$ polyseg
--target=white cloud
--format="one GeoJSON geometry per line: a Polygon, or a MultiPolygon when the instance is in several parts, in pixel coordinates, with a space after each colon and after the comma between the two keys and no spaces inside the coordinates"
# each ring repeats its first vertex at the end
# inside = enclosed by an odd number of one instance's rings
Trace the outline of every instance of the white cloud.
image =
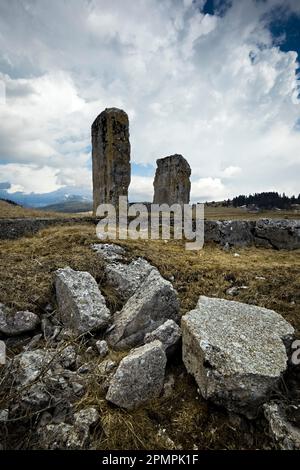
{"type": "Polygon", "coordinates": [[[153,178],[144,176],[132,175],[129,193],[129,197],[131,201],[135,201],[142,202],[148,201],[152,202],[154,189],[153,186],[153,178]]]}
{"type": "MultiPolygon", "coordinates": [[[[90,126],[94,118],[106,107],[115,106],[123,108],[129,113],[133,162],[155,164],[156,159],[174,153],[182,153],[191,164],[193,177],[193,198],[226,198],[237,194],[272,189],[288,192],[299,192],[300,150],[300,132],[294,126],[300,116],[300,104],[295,100],[297,56],[294,52],[285,53],[273,46],[271,35],[262,17],[270,13],[273,7],[282,5],[282,0],[260,2],[235,0],[225,16],[219,17],[201,14],[199,8],[205,2],[185,0],[122,1],[86,0],[39,2],[28,0],[3,0],[0,6],[0,80],[6,84],[7,105],[0,108],[0,181],[8,180],[15,185],[41,192],[66,184],[90,186],[90,126]],[[41,181],[35,181],[38,173],[41,181]]],[[[152,178],[132,175],[131,196],[137,200],[150,199],[153,191],[152,178]]],[[[300,12],[299,2],[287,1],[294,12],[300,12]]]]}
{"type": "Polygon", "coordinates": [[[46,166],[42,167],[38,167],[35,165],[8,164],[1,166],[1,179],[5,180],[9,180],[13,179],[14,182],[8,192],[9,193],[21,191],[27,194],[32,192],[39,193],[45,193],[55,191],[61,187],[57,183],[56,170],[46,166]]]}

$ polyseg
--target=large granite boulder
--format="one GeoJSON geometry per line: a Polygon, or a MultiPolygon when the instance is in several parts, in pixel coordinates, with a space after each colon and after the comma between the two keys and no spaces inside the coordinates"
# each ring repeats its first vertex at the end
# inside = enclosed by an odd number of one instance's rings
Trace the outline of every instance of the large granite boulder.
{"type": "Polygon", "coordinates": [[[179,302],[177,294],[171,283],[163,278],[157,270],[152,270],[141,285],[125,304],[122,310],[114,315],[114,327],[107,337],[108,342],[114,349],[127,349],[142,344],[146,334],[154,330],[168,319],[174,320],[175,322],[179,320],[179,302]]]}
{"type": "Polygon", "coordinates": [[[251,305],[220,299],[201,296],[195,309],[182,316],[182,328],[183,360],[187,369],[195,378],[203,397],[225,406],[231,411],[241,412],[251,417],[256,413],[259,405],[266,401],[269,392],[276,387],[287,366],[287,357],[286,348],[292,340],[294,332],[293,327],[274,311],[251,305]]]}
{"type": "Polygon", "coordinates": [[[107,325],[110,318],[110,312],[95,280],[89,272],[75,271],[69,267],[56,271],[56,293],[60,316],[62,322],[64,326],[76,334],[80,334],[101,329],[107,325]]]}
{"type": "Polygon", "coordinates": [[[130,156],[129,127],[128,116],[124,111],[116,108],[106,108],[93,122],[91,131],[92,137],[93,188],[94,214],[99,204],[108,203],[118,205],[119,200],[119,196],[128,196],[128,189],[131,177],[130,156]]]}
{"type": "Polygon", "coordinates": [[[189,204],[191,184],[190,181],[191,170],[189,164],[182,155],[177,154],[162,158],[157,160],[157,167],[154,182],[154,196],[153,203],[157,204],[161,204],[165,203],[169,205],[176,203],[183,205],[184,204],[189,204]]]}
{"type": "Polygon", "coordinates": [[[13,336],[22,334],[33,330],[39,325],[40,321],[38,315],[28,311],[22,311],[14,312],[9,308],[2,304],[0,304],[0,332],[8,336],[13,336]]]}
{"type": "Polygon", "coordinates": [[[119,406],[130,410],[137,407],[148,400],[158,397],[163,387],[166,363],[166,356],[161,344],[159,341],[154,341],[131,351],[120,363],[118,368],[110,384],[106,397],[107,400],[119,406]]]}

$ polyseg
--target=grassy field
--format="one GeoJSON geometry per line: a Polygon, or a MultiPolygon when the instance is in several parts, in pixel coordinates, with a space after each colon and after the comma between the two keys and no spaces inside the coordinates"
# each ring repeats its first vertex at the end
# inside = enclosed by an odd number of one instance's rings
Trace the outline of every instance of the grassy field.
{"type": "MultiPolygon", "coordinates": [[[[272,218],[300,219],[300,211],[262,211],[255,213],[248,212],[242,209],[230,207],[214,207],[205,205],[205,218],[213,220],[256,220],[262,218],[272,218]]],[[[87,212],[73,213],[69,212],[65,213],[52,211],[47,211],[21,207],[22,206],[16,206],[0,200],[0,218],[43,218],[48,217],[53,218],[76,217],[92,215],[92,212],[87,212]]]]}
{"type": "MultiPolygon", "coordinates": [[[[93,437],[95,446],[100,449],[160,449],[181,448],[217,449],[268,448],[274,446],[266,434],[266,422],[259,417],[252,422],[242,419],[242,424],[233,423],[226,411],[206,402],[198,395],[196,385],[192,377],[187,374],[178,355],[168,367],[167,377],[174,376],[175,384],[170,396],[164,396],[133,412],[124,411],[108,404],[99,389],[97,376],[78,406],[95,405],[101,413],[101,426],[97,428],[93,437]]],[[[232,285],[245,285],[249,288],[242,291],[235,300],[258,305],[273,309],[280,313],[293,324],[299,337],[300,329],[300,250],[290,252],[251,247],[237,250],[240,256],[234,257],[234,251],[226,252],[214,245],[208,245],[199,252],[187,252],[180,241],[125,241],[121,243],[127,250],[128,258],[143,256],[156,266],[164,277],[171,278],[180,298],[182,314],[194,307],[200,294],[232,299],[225,291],[232,285]]],[[[117,292],[106,283],[102,259],[90,249],[90,244],[97,241],[94,226],[83,225],[68,227],[57,227],[44,230],[32,237],[0,242],[0,301],[16,309],[28,309],[41,315],[49,302],[56,307],[53,281],[55,269],[68,265],[75,269],[89,271],[96,279],[111,311],[115,312],[121,308],[121,302],[117,292]]],[[[286,385],[281,393],[289,397],[286,385]]],[[[111,352],[109,356],[116,360],[116,354],[111,352]]]]}
{"type": "Polygon", "coordinates": [[[205,218],[213,220],[255,220],[263,218],[282,219],[300,219],[300,212],[293,210],[286,210],[278,211],[262,210],[258,212],[249,212],[245,210],[238,208],[230,207],[226,207],[218,206],[220,207],[205,206],[205,218]]]}

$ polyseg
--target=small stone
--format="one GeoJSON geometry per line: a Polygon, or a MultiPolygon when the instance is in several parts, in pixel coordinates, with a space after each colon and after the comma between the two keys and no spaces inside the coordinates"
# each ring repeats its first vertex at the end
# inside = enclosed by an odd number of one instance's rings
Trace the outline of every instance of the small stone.
{"type": "Polygon", "coordinates": [[[9,415],[9,410],[7,409],[2,409],[4,410],[0,410],[0,423],[4,423],[8,421],[9,415]]]}
{"type": "Polygon", "coordinates": [[[91,247],[96,253],[100,254],[103,259],[108,262],[112,262],[121,261],[123,260],[126,253],[125,249],[119,245],[113,244],[98,243],[96,244],[91,245],[91,247]]]}
{"type": "Polygon", "coordinates": [[[31,312],[27,311],[19,311],[15,313],[10,309],[3,304],[0,304],[0,332],[8,336],[13,336],[22,334],[36,329],[40,322],[39,317],[35,314],[31,312]]]}
{"type": "Polygon", "coordinates": [[[24,351],[29,351],[35,349],[35,348],[38,344],[42,338],[42,334],[37,334],[39,335],[35,335],[26,346],[23,347],[24,351]]]}
{"type": "Polygon", "coordinates": [[[155,340],[159,340],[162,344],[165,351],[169,358],[175,350],[178,345],[181,338],[181,330],[179,326],[172,320],[168,320],[161,325],[155,330],[145,335],[145,343],[151,342],[155,340]]]}
{"type": "Polygon", "coordinates": [[[97,351],[98,349],[99,355],[102,359],[103,358],[107,355],[109,351],[107,343],[105,340],[98,340],[96,343],[97,351]]]}

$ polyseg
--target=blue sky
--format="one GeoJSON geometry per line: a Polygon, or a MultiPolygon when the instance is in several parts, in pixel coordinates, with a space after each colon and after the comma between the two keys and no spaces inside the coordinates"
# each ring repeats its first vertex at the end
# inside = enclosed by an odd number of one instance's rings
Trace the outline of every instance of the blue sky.
{"type": "Polygon", "coordinates": [[[1,0],[0,8],[0,182],[11,182],[10,192],[45,193],[65,187],[77,193],[91,189],[90,125],[105,107],[117,106],[129,114],[132,155],[132,178],[130,196],[132,200],[151,200],[156,159],[175,153],[181,153],[190,163],[192,170],[192,200],[196,201],[224,199],[242,193],[275,190],[299,194],[300,154],[299,56],[300,52],[300,0],[134,0],[83,0],[40,2],[32,0],[1,0]]]}

